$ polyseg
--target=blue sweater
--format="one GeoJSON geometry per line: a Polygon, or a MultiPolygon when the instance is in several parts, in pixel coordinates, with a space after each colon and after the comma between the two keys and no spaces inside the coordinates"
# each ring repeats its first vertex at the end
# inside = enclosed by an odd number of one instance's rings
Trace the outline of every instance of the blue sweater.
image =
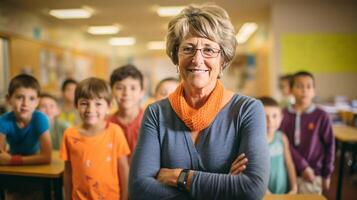
{"type": "Polygon", "coordinates": [[[210,126],[200,132],[200,137],[195,145],[192,141],[189,128],[177,117],[167,98],[151,105],[146,110],[143,119],[138,143],[132,159],[129,182],[129,199],[246,199],[262,199],[267,187],[269,171],[269,153],[266,137],[265,115],[262,104],[258,100],[236,94],[220,111],[210,126]],[[194,170],[190,192],[181,191],[176,188],[161,184],[155,179],[160,168],[180,168],[194,170]],[[249,161],[246,169],[242,175],[230,175],[229,171],[232,163],[240,153],[245,153],[249,161]]]}

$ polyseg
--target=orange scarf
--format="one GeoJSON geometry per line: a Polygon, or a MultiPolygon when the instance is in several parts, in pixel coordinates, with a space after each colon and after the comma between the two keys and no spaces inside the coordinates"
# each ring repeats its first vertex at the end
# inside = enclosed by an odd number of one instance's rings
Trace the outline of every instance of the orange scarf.
{"type": "Polygon", "coordinates": [[[178,116],[192,132],[198,131],[199,132],[208,127],[212,122],[220,110],[222,106],[224,92],[224,88],[220,81],[218,81],[214,89],[203,106],[198,109],[193,108],[188,105],[184,97],[183,90],[183,83],[180,84],[175,91],[168,98],[171,105],[173,109],[178,116]]]}

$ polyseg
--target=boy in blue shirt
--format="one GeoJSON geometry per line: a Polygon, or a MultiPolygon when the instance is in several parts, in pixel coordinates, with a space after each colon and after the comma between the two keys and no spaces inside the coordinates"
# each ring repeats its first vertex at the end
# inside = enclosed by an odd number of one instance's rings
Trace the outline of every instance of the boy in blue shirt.
{"type": "Polygon", "coordinates": [[[13,78],[10,82],[8,90],[7,101],[12,109],[13,110],[0,116],[0,165],[21,165],[48,164],[51,160],[51,141],[49,131],[49,122],[45,114],[35,110],[39,102],[40,86],[38,82],[33,76],[22,74],[13,78]],[[6,150],[6,141],[9,145],[9,150],[6,150]]]}

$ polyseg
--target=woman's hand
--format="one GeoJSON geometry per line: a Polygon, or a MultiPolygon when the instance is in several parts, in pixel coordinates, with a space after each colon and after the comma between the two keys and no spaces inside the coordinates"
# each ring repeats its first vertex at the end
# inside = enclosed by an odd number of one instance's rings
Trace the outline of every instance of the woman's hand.
{"type": "Polygon", "coordinates": [[[11,161],[11,155],[5,151],[1,150],[0,151],[0,165],[9,165],[11,161]]]}
{"type": "Polygon", "coordinates": [[[231,166],[230,170],[230,174],[235,175],[237,175],[241,173],[246,169],[246,164],[247,166],[248,159],[246,158],[244,153],[243,153],[239,155],[234,161],[231,166]]]}
{"type": "Polygon", "coordinates": [[[312,183],[315,179],[315,175],[314,172],[311,167],[306,167],[302,173],[302,177],[304,180],[312,183]]]}
{"type": "Polygon", "coordinates": [[[177,187],[177,180],[182,169],[176,168],[178,169],[161,168],[158,174],[157,175],[156,179],[161,183],[167,185],[177,187]]]}

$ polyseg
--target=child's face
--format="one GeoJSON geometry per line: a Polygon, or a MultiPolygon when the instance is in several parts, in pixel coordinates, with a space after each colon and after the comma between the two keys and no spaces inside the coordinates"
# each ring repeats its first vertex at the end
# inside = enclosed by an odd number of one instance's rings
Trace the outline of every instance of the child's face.
{"type": "Polygon", "coordinates": [[[283,96],[287,96],[290,95],[290,85],[289,81],[284,79],[285,80],[281,80],[280,84],[280,88],[283,95],[283,96]]]}
{"type": "Polygon", "coordinates": [[[159,100],[163,99],[167,97],[173,92],[174,92],[178,85],[178,83],[174,81],[167,81],[163,83],[162,83],[160,87],[158,89],[156,95],[155,95],[157,100],[159,100]]]}
{"type": "Polygon", "coordinates": [[[59,115],[59,111],[57,103],[54,99],[47,97],[44,97],[40,98],[39,106],[38,108],[41,112],[45,113],[48,117],[48,118],[52,120],[53,119],[57,116],[59,115]]]}
{"type": "Polygon", "coordinates": [[[297,105],[298,104],[303,105],[307,105],[311,104],[313,99],[315,95],[315,91],[313,79],[311,77],[307,76],[300,76],[295,78],[293,87],[292,88],[292,92],[295,97],[297,105]]]}
{"type": "Polygon", "coordinates": [[[280,108],[275,106],[264,106],[265,113],[266,117],[267,133],[270,134],[274,134],[274,132],[280,127],[281,119],[282,121],[282,116],[280,108]]]}
{"type": "Polygon", "coordinates": [[[87,126],[92,127],[100,125],[106,120],[106,114],[107,114],[109,110],[109,106],[106,100],[102,98],[97,99],[93,99],[79,98],[77,105],[77,109],[80,117],[84,125],[87,126]]]}
{"type": "Polygon", "coordinates": [[[17,89],[16,89],[14,93],[10,96],[8,97],[8,101],[17,119],[24,121],[26,121],[32,118],[32,114],[38,105],[39,101],[37,91],[31,88],[27,88],[21,87],[17,89]]]}
{"type": "Polygon", "coordinates": [[[75,90],[77,85],[73,83],[68,83],[70,84],[67,84],[63,92],[63,96],[66,101],[70,102],[74,102],[75,90]]]}
{"type": "Polygon", "coordinates": [[[140,106],[140,102],[144,95],[144,91],[142,89],[140,85],[140,81],[139,80],[129,77],[117,82],[114,85],[112,89],[112,93],[117,103],[118,103],[118,108],[127,110],[135,107],[140,106]]]}

